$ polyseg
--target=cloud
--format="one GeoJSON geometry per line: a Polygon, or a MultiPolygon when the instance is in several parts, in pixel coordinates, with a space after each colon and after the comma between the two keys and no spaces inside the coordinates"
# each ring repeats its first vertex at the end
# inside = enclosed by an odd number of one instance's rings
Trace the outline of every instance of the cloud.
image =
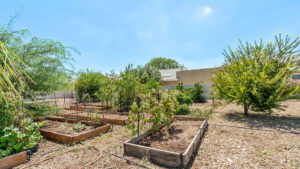
{"type": "Polygon", "coordinates": [[[195,9],[195,13],[197,17],[203,18],[203,17],[208,15],[212,13],[213,11],[211,7],[207,6],[200,6],[202,7],[198,7],[195,9]]]}

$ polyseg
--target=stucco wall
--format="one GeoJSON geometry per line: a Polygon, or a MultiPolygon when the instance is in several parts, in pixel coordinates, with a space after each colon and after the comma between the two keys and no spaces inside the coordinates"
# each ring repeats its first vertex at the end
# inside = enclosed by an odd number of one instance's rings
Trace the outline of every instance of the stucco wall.
{"type": "Polygon", "coordinates": [[[197,69],[193,70],[179,71],[177,73],[177,77],[179,80],[179,82],[181,82],[185,85],[191,84],[190,85],[197,83],[195,82],[202,82],[204,84],[210,84],[212,83],[211,80],[214,74],[214,72],[218,69],[216,68],[209,68],[205,69],[197,69]]]}
{"type": "Polygon", "coordinates": [[[166,82],[162,82],[162,85],[165,86],[176,86],[178,83],[178,81],[168,81],[166,82]]]}

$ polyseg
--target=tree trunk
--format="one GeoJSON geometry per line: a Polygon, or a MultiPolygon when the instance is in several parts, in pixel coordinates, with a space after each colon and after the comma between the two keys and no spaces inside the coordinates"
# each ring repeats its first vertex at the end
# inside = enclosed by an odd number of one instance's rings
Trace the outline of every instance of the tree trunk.
{"type": "Polygon", "coordinates": [[[244,112],[245,116],[246,116],[250,115],[248,113],[249,106],[245,104],[244,105],[244,112]]]}

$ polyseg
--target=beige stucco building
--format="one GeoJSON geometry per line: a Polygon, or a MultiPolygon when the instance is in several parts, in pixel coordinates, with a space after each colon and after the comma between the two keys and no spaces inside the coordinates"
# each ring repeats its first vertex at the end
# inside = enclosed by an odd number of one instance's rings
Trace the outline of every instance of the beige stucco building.
{"type": "Polygon", "coordinates": [[[160,71],[162,78],[162,85],[166,88],[171,89],[175,87],[178,83],[183,83],[183,85],[187,87],[192,86],[196,83],[199,82],[203,84],[205,90],[205,94],[208,99],[209,97],[212,85],[213,84],[211,80],[212,80],[214,73],[218,68],[210,68],[198,69],[188,70],[184,68],[185,69],[176,69],[160,70],[160,71]]]}
{"type": "Polygon", "coordinates": [[[183,69],[176,69],[160,70],[162,78],[162,85],[165,86],[175,86],[179,83],[181,82],[182,83],[185,85],[193,85],[198,82],[200,82],[204,84],[212,84],[212,81],[211,81],[214,74],[214,72],[219,68],[206,68],[202,69],[195,69],[191,70],[183,69]]]}

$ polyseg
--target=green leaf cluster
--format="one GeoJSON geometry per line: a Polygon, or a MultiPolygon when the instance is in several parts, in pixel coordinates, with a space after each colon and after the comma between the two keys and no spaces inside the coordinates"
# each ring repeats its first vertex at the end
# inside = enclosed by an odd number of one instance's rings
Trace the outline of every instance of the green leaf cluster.
{"type": "Polygon", "coordinates": [[[20,126],[16,127],[13,125],[8,126],[4,128],[4,129],[0,131],[0,159],[13,154],[18,153],[27,149],[34,147],[38,142],[41,137],[41,136],[38,130],[39,126],[39,124],[35,123],[30,119],[26,118],[27,119],[22,120],[20,126]]]}
{"type": "Polygon", "coordinates": [[[86,70],[87,71],[82,71],[80,72],[75,84],[75,90],[79,101],[86,101],[87,97],[91,99],[91,101],[98,101],[97,93],[97,91],[99,96],[99,92],[98,92],[101,87],[105,85],[104,83],[106,79],[106,78],[102,73],[86,70]]]}
{"type": "Polygon", "coordinates": [[[225,61],[221,69],[217,71],[215,77],[213,77],[215,98],[223,99],[227,102],[234,102],[238,104],[242,104],[244,107],[244,112],[247,116],[249,107],[250,108],[255,111],[266,112],[271,112],[273,108],[279,108],[280,106],[279,102],[285,100],[299,89],[295,86],[291,85],[292,75],[299,67],[299,48],[300,41],[299,37],[293,40],[287,35],[284,39],[280,34],[275,36],[274,42],[265,43],[261,40],[258,44],[256,41],[252,44],[248,42],[244,44],[240,41],[239,47],[233,50],[229,47],[228,51],[224,51],[225,61]]]}
{"type": "Polygon", "coordinates": [[[131,130],[133,135],[137,134],[138,127],[136,122],[139,120],[140,127],[139,130],[141,131],[149,124],[151,128],[155,133],[159,131],[160,127],[164,125],[169,128],[171,124],[174,120],[173,117],[177,109],[178,103],[174,94],[170,93],[166,89],[165,91],[159,90],[157,93],[154,89],[153,91],[148,93],[149,94],[142,94],[139,101],[134,102],[129,113],[128,120],[129,118],[129,122],[127,125],[128,129],[131,130]]]}
{"type": "Polygon", "coordinates": [[[170,69],[183,68],[184,66],[180,64],[179,63],[179,62],[173,59],[160,57],[156,57],[156,58],[151,59],[149,63],[146,64],[146,66],[150,66],[154,68],[157,68],[159,70],[166,69],[170,69]]]}

